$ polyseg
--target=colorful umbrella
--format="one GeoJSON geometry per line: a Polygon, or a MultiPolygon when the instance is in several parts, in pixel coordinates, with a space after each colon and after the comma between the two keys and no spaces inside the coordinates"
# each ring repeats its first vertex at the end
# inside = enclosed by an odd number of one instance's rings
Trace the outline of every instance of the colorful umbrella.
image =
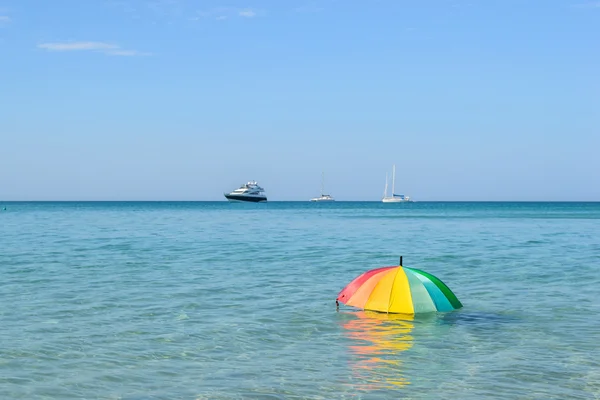
{"type": "Polygon", "coordinates": [[[402,266],[400,260],[400,265],[379,268],[368,271],[357,277],[344,288],[338,295],[336,301],[346,305],[373,311],[392,313],[412,314],[441,311],[439,312],[450,311],[463,307],[461,303],[451,290],[438,278],[421,270],[402,266]]]}

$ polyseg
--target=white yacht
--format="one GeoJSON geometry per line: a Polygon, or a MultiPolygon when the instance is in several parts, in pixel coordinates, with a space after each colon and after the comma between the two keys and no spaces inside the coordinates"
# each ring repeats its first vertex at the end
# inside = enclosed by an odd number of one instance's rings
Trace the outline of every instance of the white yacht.
{"type": "Polygon", "coordinates": [[[395,194],[395,165],[393,166],[392,181],[392,196],[387,196],[388,186],[388,177],[386,173],[386,180],[383,199],[382,197],[382,202],[387,203],[395,203],[408,202],[412,202],[411,198],[402,194],[395,194]]]}
{"type": "Polygon", "coordinates": [[[332,196],[328,194],[324,194],[324,171],[322,174],[321,194],[321,196],[310,199],[311,202],[328,202],[335,201],[333,197],[332,196]]]}
{"type": "Polygon", "coordinates": [[[250,181],[242,185],[237,189],[229,193],[225,193],[224,196],[231,202],[266,202],[267,198],[264,189],[258,185],[256,181],[250,181]]]}
{"type": "Polygon", "coordinates": [[[310,199],[311,202],[328,202],[335,201],[335,200],[331,195],[325,194],[323,194],[319,197],[318,197],[310,199]]]}

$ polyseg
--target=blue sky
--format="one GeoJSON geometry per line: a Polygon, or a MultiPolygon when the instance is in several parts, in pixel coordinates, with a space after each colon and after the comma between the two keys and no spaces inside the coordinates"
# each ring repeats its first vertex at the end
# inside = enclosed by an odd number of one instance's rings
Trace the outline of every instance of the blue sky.
{"type": "Polygon", "coordinates": [[[600,1],[573,0],[431,1],[387,0],[253,0],[235,1],[153,0],[0,0],[0,200],[223,200],[222,194],[251,179],[259,180],[271,200],[306,200],[320,193],[321,171],[326,171],[326,190],[339,200],[379,200],[391,165],[397,164],[397,191],[421,200],[600,200],[600,1]]]}

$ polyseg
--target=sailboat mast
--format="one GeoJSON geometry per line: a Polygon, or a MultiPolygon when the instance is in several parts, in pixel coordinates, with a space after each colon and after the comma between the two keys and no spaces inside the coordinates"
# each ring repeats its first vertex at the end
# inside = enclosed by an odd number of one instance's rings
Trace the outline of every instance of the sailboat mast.
{"type": "Polygon", "coordinates": [[[387,197],[388,181],[388,173],[386,173],[386,178],[384,192],[384,198],[387,197]]]}
{"type": "Polygon", "coordinates": [[[322,177],[321,192],[321,196],[323,196],[324,190],[324,170],[322,173],[322,177]]]}
{"type": "Polygon", "coordinates": [[[395,165],[393,165],[393,174],[392,191],[392,197],[394,196],[395,192],[395,165]]]}

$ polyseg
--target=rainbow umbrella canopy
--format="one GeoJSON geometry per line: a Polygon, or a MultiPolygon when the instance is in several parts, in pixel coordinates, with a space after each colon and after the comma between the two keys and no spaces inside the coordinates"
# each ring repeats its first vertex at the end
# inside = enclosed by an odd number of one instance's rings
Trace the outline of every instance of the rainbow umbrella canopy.
{"type": "Polygon", "coordinates": [[[451,290],[438,278],[421,270],[402,266],[402,258],[400,265],[378,268],[363,273],[350,282],[338,295],[336,301],[346,305],[367,310],[389,313],[415,314],[431,312],[445,312],[461,308],[462,304],[451,290]]]}

